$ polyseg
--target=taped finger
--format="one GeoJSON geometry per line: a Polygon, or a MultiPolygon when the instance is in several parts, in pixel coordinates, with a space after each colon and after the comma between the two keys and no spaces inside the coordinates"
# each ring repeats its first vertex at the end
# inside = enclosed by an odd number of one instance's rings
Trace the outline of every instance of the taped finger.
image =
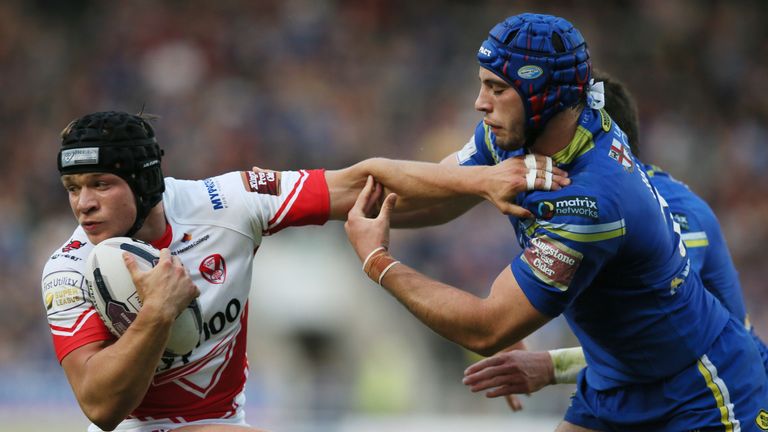
{"type": "Polygon", "coordinates": [[[526,176],[526,183],[527,191],[535,190],[534,189],[535,185],[535,181],[537,177],[537,174],[538,170],[534,168],[533,170],[529,169],[529,170],[526,176]]]}
{"type": "Polygon", "coordinates": [[[545,170],[546,172],[550,172],[552,171],[553,163],[551,157],[548,156],[545,158],[546,162],[546,166],[545,170]]]}
{"type": "Polygon", "coordinates": [[[544,181],[544,188],[545,190],[550,191],[551,189],[553,176],[552,172],[548,171],[545,172],[544,181]]]}
{"type": "Polygon", "coordinates": [[[536,159],[535,155],[533,154],[526,154],[524,160],[526,167],[530,170],[534,170],[537,168],[536,159]]]}

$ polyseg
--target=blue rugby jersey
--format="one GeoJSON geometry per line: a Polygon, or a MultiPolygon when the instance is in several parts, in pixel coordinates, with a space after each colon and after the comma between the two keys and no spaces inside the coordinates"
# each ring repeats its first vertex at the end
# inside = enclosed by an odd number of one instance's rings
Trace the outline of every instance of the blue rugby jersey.
{"type": "Polygon", "coordinates": [[[674,219],[680,226],[683,240],[687,248],[692,265],[692,271],[698,272],[707,290],[714,294],[736,319],[747,325],[745,304],[743,300],[740,282],[717,218],[707,203],[690,190],[687,186],[656,166],[646,164],[644,168],[651,183],[667,201],[674,219]]]}
{"type": "MultiPolygon", "coordinates": [[[[588,365],[587,382],[598,391],[625,384],[649,382],[674,374],[697,360],[721,332],[729,317],[728,311],[704,289],[698,274],[693,272],[679,230],[665,201],[651,185],[643,168],[629,150],[626,137],[605,112],[586,108],[581,114],[577,130],[570,144],[552,157],[558,166],[568,171],[573,184],[559,191],[549,192],[536,191],[520,194],[516,203],[529,209],[537,218],[525,220],[510,217],[523,251],[511,262],[512,272],[528,299],[540,312],[552,316],[563,314],[582,345],[588,365]]],[[[469,143],[456,154],[462,165],[494,164],[522,153],[504,151],[495,146],[495,136],[480,122],[469,143]]]]}

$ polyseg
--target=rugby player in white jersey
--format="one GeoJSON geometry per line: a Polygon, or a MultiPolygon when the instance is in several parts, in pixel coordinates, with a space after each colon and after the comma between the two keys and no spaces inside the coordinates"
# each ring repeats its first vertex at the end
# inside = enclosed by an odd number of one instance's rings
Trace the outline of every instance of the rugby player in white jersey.
{"type": "Polygon", "coordinates": [[[523,217],[529,212],[508,202],[518,193],[533,188],[558,189],[570,181],[557,167],[545,173],[546,159],[539,156],[536,168],[529,168],[521,158],[493,167],[461,167],[373,158],[342,170],[254,171],[233,172],[198,181],[164,178],[160,166],[161,152],[150,124],[143,117],[120,112],[98,112],[81,117],[64,128],[57,164],[78,226],[70,237],[52,253],[42,273],[42,289],[55,350],[84,414],[93,422],[88,431],[256,431],[246,423],[243,408],[247,370],[246,347],[246,320],[253,259],[263,237],[290,226],[325,223],[329,219],[344,219],[370,174],[411,203],[454,197],[469,200],[489,199],[504,212],[523,217]],[[160,261],[152,271],[141,272],[129,256],[125,260],[144,305],[129,328],[118,340],[108,331],[89,300],[83,276],[87,256],[95,244],[115,236],[129,236],[149,242],[160,250],[160,261]],[[196,297],[199,301],[204,325],[199,346],[181,357],[163,354],[174,318],[196,297]]]}

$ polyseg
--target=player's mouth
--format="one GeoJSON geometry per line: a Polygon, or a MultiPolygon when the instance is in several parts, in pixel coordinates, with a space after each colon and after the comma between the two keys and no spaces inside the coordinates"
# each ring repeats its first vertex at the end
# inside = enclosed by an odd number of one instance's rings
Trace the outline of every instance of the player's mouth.
{"type": "Polygon", "coordinates": [[[484,122],[494,134],[501,130],[501,127],[485,120],[484,121],[484,122]]]}
{"type": "Polygon", "coordinates": [[[81,225],[86,232],[92,232],[96,231],[101,224],[100,222],[89,221],[85,221],[81,223],[81,225]]]}

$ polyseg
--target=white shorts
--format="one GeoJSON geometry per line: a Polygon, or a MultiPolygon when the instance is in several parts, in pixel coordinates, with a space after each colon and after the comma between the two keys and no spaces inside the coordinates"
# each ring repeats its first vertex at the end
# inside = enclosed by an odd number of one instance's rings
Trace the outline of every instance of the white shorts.
{"type": "MultiPolygon", "coordinates": [[[[191,425],[207,425],[211,424],[249,426],[245,421],[245,413],[243,408],[245,403],[245,396],[243,391],[235,399],[237,406],[236,413],[232,416],[227,418],[198,420],[190,422],[181,422],[168,419],[147,420],[127,419],[120,423],[114,431],[127,432],[167,432],[179,427],[191,425]]],[[[93,424],[88,427],[88,432],[104,432],[100,428],[93,424]]]]}

